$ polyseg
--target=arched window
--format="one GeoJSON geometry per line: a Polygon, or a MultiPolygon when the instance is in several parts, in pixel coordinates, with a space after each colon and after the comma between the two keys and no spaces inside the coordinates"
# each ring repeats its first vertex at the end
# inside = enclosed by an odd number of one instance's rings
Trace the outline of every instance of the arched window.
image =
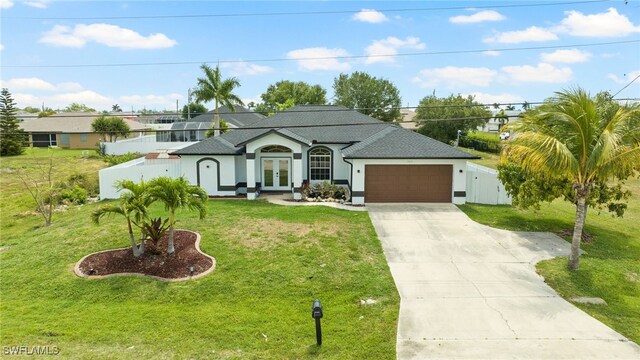
{"type": "Polygon", "coordinates": [[[267,146],[261,149],[262,154],[263,153],[287,153],[292,151],[288,148],[284,146],[276,145],[270,145],[272,146],[267,146]]]}
{"type": "Polygon", "coordinates": [[[310,173],[309,175],[311,181],[326,180],[331,181],[331,167],[332,161],[331,156],[331,152],[328,148],[322,147],[317,147],[309,150],[309,169],[310,173]]]}

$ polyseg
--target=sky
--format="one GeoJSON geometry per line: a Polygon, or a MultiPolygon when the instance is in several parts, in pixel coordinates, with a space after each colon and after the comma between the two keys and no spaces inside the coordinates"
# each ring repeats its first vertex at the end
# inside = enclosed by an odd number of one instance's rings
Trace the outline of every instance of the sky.
{"type": "Polygon", "coordinates": [[[0,0],[0,86],[8,88],[20,109],[27,106],[63,108],[73,102],[85,104],[98,110],[110,110],[115,103],[125,110],[171,110],[186,103],[188,90],[195,87],[202,63],[219,64],[224,77],[236,76],[242,85],[235,92],[246,102],[257,101],[269,85],[281,80],[302,81],[324,87],[331,102],[333,81],[339,74],[360,71],[391,81],[399,88],[403,106],[416,106],[423,97],[433,94],[444,97],[450,94],[474,95],[481,104],[535,102],[553,96],[553,92],[580,86],[593,94],[605,89],[621,98],[640,98],[640,79],[630,83],[640,75],[640,1],[448,1],[305,2],[131,1],[94,1],[0,0]]]}

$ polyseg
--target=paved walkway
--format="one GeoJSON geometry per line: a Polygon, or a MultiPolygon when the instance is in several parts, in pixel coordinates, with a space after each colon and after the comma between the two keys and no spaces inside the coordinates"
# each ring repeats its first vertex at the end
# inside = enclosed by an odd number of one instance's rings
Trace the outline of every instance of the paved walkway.
{"type": "Polygon", "coordinates": [[[349,204],[342,204],[334,202],[316,202],[296,201],[292,201],[292,194],[266,194],[264,193],[260,195],[259,199],[264,199],[271,203],[279,205],[288,206],[324,206],[336,208],[351,211],[365,211],[368,209],[363,206],[353,206],[349,204]]]}
{"type": "Polygon", "coordinates": [[[475,223],[452,204],[375,204],[366,206],[382,244],[401,298],[397,348],[398,359],[640,359],[640,347],[559,297],[535,271],[534,264],[540,260],[568,254],[569,244],[551,233],[512,232],[494,229],[475,223]]]}

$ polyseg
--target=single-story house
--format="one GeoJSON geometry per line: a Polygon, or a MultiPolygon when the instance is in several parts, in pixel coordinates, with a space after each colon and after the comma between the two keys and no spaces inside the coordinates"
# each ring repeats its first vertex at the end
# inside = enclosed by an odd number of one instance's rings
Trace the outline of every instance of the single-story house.
{"type": "MultiPolygon", "coordinates": [[[[26,119],[20,123],[20,127],[28,134],[30,147],[44,147],[55,146],[63,148],[76,149],[94,149],[99,142],[104,141],[101,134],[95,133],[91,126],[92,122],[103,114],[95,113],[60,113],[51,116],[31,119],[26,119]]],[[[124,121],[128,124],[133,133],[129,133],[129,137],[142,135],[142,131],[148,128],[148,127],[124,116],[124,121]]]]}
{"type": "Polygon", "coordinates": [[[302,185],[325,181],[349,187],[353,205],[368,202],[443,202],[464,203],[466,195],[466,161],[478,157],[394,124],[383,122],[342,106],[328,105],[318,106],[312,105],[295,107],[265,119],[238,127],[217,137],[210,138],[171,153],[180,156],[180,171],[191,183],[201,186],[212,196],[246,194],[248,199],[254,199],[262,192],[292,192],[294,199],[300,199],[302,185]]]}

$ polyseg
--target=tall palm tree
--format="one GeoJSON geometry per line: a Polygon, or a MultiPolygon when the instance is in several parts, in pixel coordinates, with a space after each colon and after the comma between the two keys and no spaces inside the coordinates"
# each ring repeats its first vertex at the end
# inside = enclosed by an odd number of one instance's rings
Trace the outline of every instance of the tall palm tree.
{"type": "Polygon", "coordinates": [[[233,93],[234,89],[241,86],[237,78],[233,77],[226,79],[222,79],[219,66],[214,69],[205,64],[201,64],[201,68],[206,76],[197,78],[197,87],[193,92],[196,103],[214,101],[215,106],[214,111],[214,126],[215,132],[214,136],[218,136],[220,127],[219,104],[226,106],[235,113],[235,105],[244,105],[240,98],[233,93]]]}
{"type": "Polygon", "coordinates": [[[205,190],[198,186],[190,185],[184,177],[175,178],[165,177],[158,177],[149,181],[149,193],[153,201],[158,200],[164,204],[169,213],[169,235],[167,251],[169,255],[175,254],[174,240],[175,210],[184,206],[190,210],[198,210],[200,219],[204,218],[206,214],[205,202],[208,198],[205,190]]]}
{"type": "Polygon", "coordinates": [[[614,179],[625,179],[640,169],[640,106],[620,106],[607,99],[600,97],[592,98],[583,90],[578,88],[563,92],[557,92],[555,97],[549,99],[541,106],[524,114],[521,120],[508,125],[514,136],[506,147],[503,157],[515,162],[521,166],[528,172],[550,177],[563,177],[571,181],[576,205],[576,215],[568,266],[573,270],[579,269],[579,251],[590,192],[594,185],[614,179]]]}
{"type": "Polygon", "coordinates": [[[140,224],[147,216],[147,208],[151,203],[151,199],[147,194],[147,186],[144,182],[136,183],[130,180],[121,180],[116,183],[116,187],[119,191],[123,191],[120,196],[120,202],[115,205],[105,205],[92,212],[91,217],[94,223],[99,224],[100,219],[106,216],[115,215],[120,215],[125,217],[128,225],[128,232],[134,257],[138,257],[144,254],[144,238],[138,246],[135,240],[132,224],[140,224]]]}

